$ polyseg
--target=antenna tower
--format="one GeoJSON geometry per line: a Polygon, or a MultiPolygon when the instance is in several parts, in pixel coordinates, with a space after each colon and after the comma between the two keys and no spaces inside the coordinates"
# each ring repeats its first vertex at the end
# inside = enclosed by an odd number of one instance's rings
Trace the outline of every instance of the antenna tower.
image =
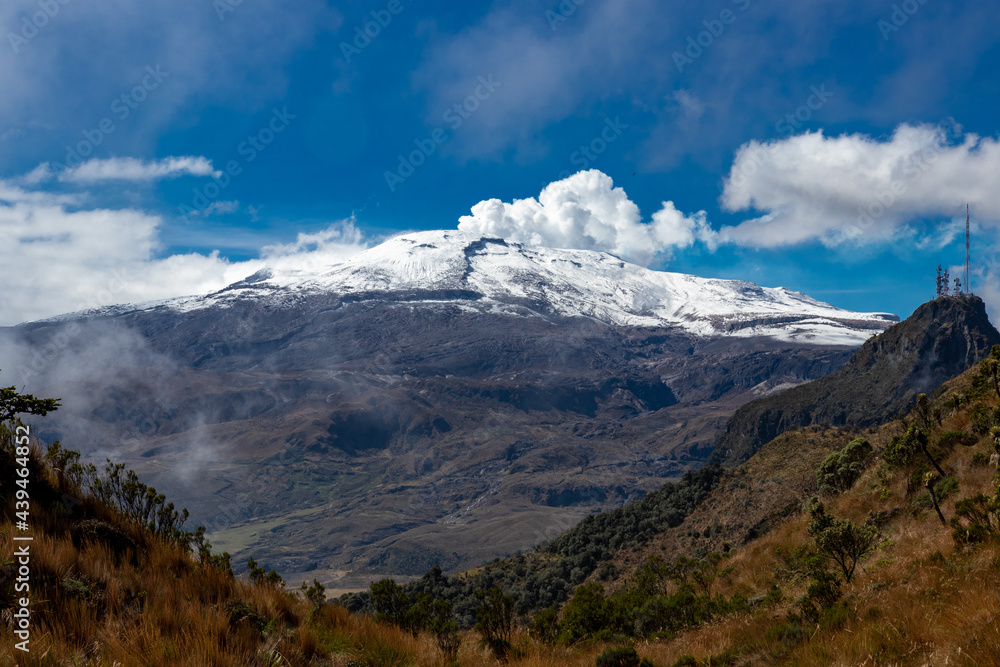
{"type": "Polygon", "coordinates": [[[965,237],[966,254],[965,261],[965,274],[964,279],[965,291],[967,294],[971,293],[970,284],[970,234],[969,211],[969,206],[967,203],[967,215],[965,237]]]}

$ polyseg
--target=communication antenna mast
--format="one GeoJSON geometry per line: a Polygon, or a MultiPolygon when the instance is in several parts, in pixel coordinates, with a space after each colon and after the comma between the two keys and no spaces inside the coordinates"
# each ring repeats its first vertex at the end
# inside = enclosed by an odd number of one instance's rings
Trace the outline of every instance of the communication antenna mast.
{"type": "Polygon", "coordinates": [[[971,294],[970,285],[970,239],[969,206],[967,203],[967,215],[965,237],[966,254],[965,261],[965,275],[964,279],[965,291],[967,294],[971,294]]]}

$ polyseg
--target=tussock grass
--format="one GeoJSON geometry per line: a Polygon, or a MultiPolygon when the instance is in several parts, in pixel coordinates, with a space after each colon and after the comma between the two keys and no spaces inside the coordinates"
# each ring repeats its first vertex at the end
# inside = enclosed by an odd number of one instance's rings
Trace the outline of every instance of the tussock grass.
{"type": "MultiPolygon", "coordinates": [[[[807,577],[790,571],[779,554],[811,545],[805,512],[794,509],[815,487],[810,465],[860,433],[809,429],[783,436],[731,479],[763,493],[783,493],[772,505],[790,507],[760,535],[735,546],[723,562],[712,593],[758,600],[776,588],[781,598],[673,635],[635,642],[636,652],[658,666],[669,667],[686,655],[705,665],[1000,665],[1000,544],[992,542],[961,550],[933,510],[916,503],[917,492],[908,494],[909,469],[888,470],[876,456],[905,427],[896,422],[862,433],[875,446],[876,459],[848,492],[824,498],[828,512],[859,523],[874,510],[889,513],[878,551],[861,564],[852,582],[844,585],[842,603],[813,624],[789,621],[808,585],[807,577]],[[776,472],[777,482],[762,473],[786,456],[799,462],[776,472]]],[[[186,547],[161,539],[86,496],[66,508],[60,494],[77,491],[42,463],[39,451],[33,451],[32,654],[15,654],[10,614],[0,611],[0,665],[179,665],[183,666],[306,665],[444,665],[433,635],[413,634],[331,604],[315,608],[302,598],[274,586],[254,584],[199,563],[186,547]],[[82,521],[99,521],[110,538],[80,536],[82,521]]],[[[958,481],[958,490],[941,501],[941,511],[950,519],[961,498],[995,491],[997,470],[972,463],[973,454],[992,452],[992,441],[984,435],[972,446],[958,445],[938,461],[958,481]]],[[[545,645],[521,628],[513,634],[510,666],[592,666],[607,644],[545,645]]],[[[1,595],[10,597],[13,524],[10,474],[0,480],[1,595]]],[[[933,403],[942,413],[934,432],[970,431],[969,406],[947,408],[945,396],[969,390],[971,372],[944,388],[933,403]]],[[[474,631],[462,631],[457,664],[470,667],[499,664],[474,631]]],[[[647,553],[677,553],[692,546],[685,523],[649,546],[647,553]]],[[[688,518],[701,532],[707,520],[697,515],[688,518]]],[[[616,561],[634,566],[643,552],[616,561]]],[[[995,395],[974,399],[996,405],[995,395]]],[[[740,517],[715,517],[732,523],[740,517]]]]}

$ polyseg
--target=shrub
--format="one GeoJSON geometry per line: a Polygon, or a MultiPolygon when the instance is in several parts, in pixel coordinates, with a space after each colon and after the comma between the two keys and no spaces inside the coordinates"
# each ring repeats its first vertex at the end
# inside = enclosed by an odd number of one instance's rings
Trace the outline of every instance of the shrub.
{"type": "Polygon", "coordinates": [[[227,613],[230,628],[235,630],[242,625],[247,625],[251,627],[263,637],[267,634],[268,630],[271,625],[270,619],[257,611],[254,607],[247,603],[236,601],[231,601],[227,603],[225,608],[227,613]]]}
{"type": "Polygon", "coordinates": [[[974,445],[978,442],[978,438],[972,434],[962,431],[947,431],[937,438],[934,444],[935,447],[946,453],[951,451],[956,445],[960,445],[968,447],[974,445]]]}
{"type": "Polygon", "coordinates": [[[971,427],[974,434],[981,435],[985,435],[989,433],[993,427],[997,425],[1000,412],[997,408],[991,408],[985,405],[979,404],[972,408],[970,413],[971,427]]]}
{"type": "Polygon", "coordinates": [[[817,500],[810,507],[811,520],[808,526],[808,532],[814,539],[819,552],[837,564],[843,573],[846,582],[850,583],[858,562],[868,555],[875,551],[881,533],[874,519],[870,517],[863,524],[857,525],[847,519],[839,519],[825,512],[823,504],[817,500]]]}
{"type": "Polygon", "coordinates": [[[953,476],[947,476],[937,481],[933,487],[934,494],[939,502],[948,496],[957,491],[959,487],[957,479],[953,476]]]}
{"type": "Polygon", "coordinates": [[[603,587],[598,583],[583,585],[577,588],[573,597],[564,609],[561,628],[563,639],[568,643],[573,643],[579,640],[597,633],[607,627],[609,619],[609,610],[603,587]]]}
{"type": "Polygon", "coordinates": [[[558,633],[558,607],[554,606],[538,612],[531,618],[530,633],[540,641],[547,644],[555,643],[558,633]]]}
{"type": "Polygon", "coordinates": [[[475,627],[483,636],[484,641],[498,659],[505,660],[510,649],[514,615],[514,599],[504,595],[500,587],[492,587],[488,593],[481,591],[477,591],[476,596],[480,603],[477,613],[477,621],[475,627]]]}
{"type": "Polygon", "coordinates": [[[953,528],[953,538],[960,544],[972,544],[984,542],[1000,533],[1000,486],[992,497],[981,494],[959,501],[955,507],[955,517],[950,521],[953,528]]]}
{"type": "Polygon", "coordinates": [[[376,620],[393,624],[406,629],[409,625],[408,618],[411,605],[410,600],[401,586],[397,585],[393,579],[384,579],[370,584],[371,601],[374,607],[376,620]]]}
{"type": "Polygon", "coordinates": [[[873,452],[871,444],[865,438],[857,438],[846,445],[840,452],[836,452],[827,457],[821,464],[817,473],[817,480],[820,490],[828,493],[845,491],[851,488],[870,462],[873,452]]]}
{"type": "Polygon", "coordinates": [[[909,464],[918,447],[916,440],[917,429],[912,424],[905,433],[901,435],[894,436],[886,447],[883,458],[889,466],[898,468],[903,467],[909,464]]]}
{"type": "Polygon", "coordinates": [[[605,650],[596,660],[596,667],[652,667],[652,662],[647,659],[640,659],[634,648],[630,647],[613,647],[605,650]]]}
{"type": "Polygon", "coordinates": [[[1000,362],[997,357],[996,350],[997,346],[994,346],[994,350],[991,352],[991,356],[980,363],[979,372],[979,378],[985,384],[987,384],[993,388],[998,398],[1000,398],[1000,362]]]}
{"type": "Polygon", "coordinates": [[[302,582],[301,589],[304,597],[312,603],[316,609],[320,607],[326,602],[325,592],[325,588],[315,577],[313,583],[310,587],[306,582],[302,582]]]}
{"type": "Polygon", "coordinates": [[[253,584],[260,586],[271,586],[279,588],[284,587],[284,582],[278,573],[274,571],[270,571],[265,567],[261,567],[252,557],[248,559],[247,568],[249,571],[249,581],[253,584]]]}
{"type": "Polygon", "coordinates": [[[943,478],[946,474],[931,454],[927,446],[927,435],[912,423],[905,434],[894,436],[886,447],[883,458],[888,466],[899,468],[905,467],[911,463],[914,456],[918,451],[923,453],[926,458],[943,478]]]}
{"type": "Polygon", "coordinates": [[[453,616],[451,603],[437,598],[431,604],[426,628],[435,636],[435,643],[442,654],[447,664],[455,663],[460,645],[459,627],[453,616]]]}

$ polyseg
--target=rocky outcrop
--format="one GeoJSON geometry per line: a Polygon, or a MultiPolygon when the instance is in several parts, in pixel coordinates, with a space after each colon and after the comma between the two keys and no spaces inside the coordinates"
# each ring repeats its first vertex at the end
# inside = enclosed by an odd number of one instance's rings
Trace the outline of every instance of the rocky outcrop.
{"type": "Polygon", "coordinates": [[[994,344],[1000,344],[1000,335],[988,319],[983,301],[974,295],[940,298],[922,305],[907,319],[865,342],[845,366],[828,376],[746,404],[736,411],[719,438],[713,458],[729,466],[735,466],[750,458],[763,444],[789,429],[816,424],[826,424],[859,428],[881,423],[912,408],[918,394],[932,392],[945,381],[959,374],[986,356],[994,344]]]}

